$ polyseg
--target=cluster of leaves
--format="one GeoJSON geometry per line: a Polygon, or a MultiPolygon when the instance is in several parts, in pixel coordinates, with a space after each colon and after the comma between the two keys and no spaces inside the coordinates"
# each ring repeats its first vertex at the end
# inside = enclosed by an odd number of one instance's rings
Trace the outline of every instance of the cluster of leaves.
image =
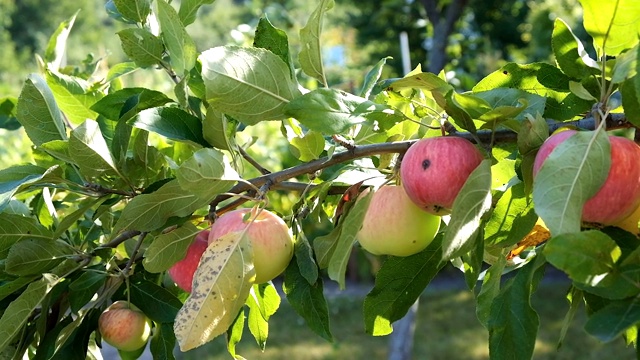
{"type": "Polygon", "coordinates": [[[584,0],[585,24],[603,61],[592,60],[564,22],[556,20],[552,44],[557,63],[509,64],[484,78],[470,92],[460,93],[441,76],[416,70],[401,79],[380,80],[386,58],[374,65],[357,95],[327,87],[320,49],[323,18],[334,5],[332,0],[321,0],[300,34],[302,49],[294,58],[285,33],[263,18],[256,28],[254,47],[221,46],[198,53],[186,29],[194,20],[199,7],[213,1],[183,0],[178,10],[164,0],[112,0],[106,5],[110,15],[133,26],[117,33],[131,62],[113,65],[106,74],[68,74],[58,66],[74,19],[62,23],[51,39],[42,60],[42,74],[28,75],[18,99],[4,99],[0,125],[7,128],[22,126],[33,143],[33,163],[0,170],[0,350],[4,355],[20,357],[26,352],[38,359],[90,354],[100,342],[96,329],[99,312],[112,300],[129,299],[155,323],[150,349],[155,357],[170,359],[177,339],[182,351],[198,346],[225,332],[232,356],[246,322],[261,348],[267,343],[269,317],[278,309],[280,298],[273,284],[252,284],[251,250],[241,236],[229,235],[207,250],[196,276],[191,298],[166,280],[164,272],[183,257],[192,238],[207,225],[210,212],[250,199],[262,207],[272,188],[301,192],[290,214],[284,214],[296,239],[295,257],[284,274],[283,290],[292,306],[317,334],[332,341],[329,313],[323,293],[324,274],[344,288],[348,260],[369,201],[352,201],[364,179],[393,172],[397,158],[417,138],[440,135],[441,127],[479,142],[487,148],[492,160],[483,162],[467,181],[435,241],[421,253],[404,258],[388,257],[376,276],[375,284],[364,303],[365,330],[374,336],[392,333],[392,323],[403,316],[446,262],[459,266],[471,291],[482,280],[477,296],[477,317],[488,330],[491,356],[499,359],[517,353],[524,358],[532,356],[539,319],[530,301],[548,262],[566,272],[573,281],[566,325],[583,301],[590,316],[585,330],[606,342],[623,334],[629,342],[636,342],[640,262],[637,236],[615,228],[581,231],[580,213],[585,200],[599,187],[610,156],[603,126],[577,137],[563,150],[571,156],[544,166],[534,184],[531,169],[536,150],[549,134],[548,118],[565,123],[592,111],[596,125],[611,111],[624,112],[632,125],[639,126],[638,34],[640,6],[629,0],[612,3],[584,0]],[[258,127],[277,120],[299,165],[251,179],[244,178],[245,164],[259,167],[235,139],[248,126],[258,127]],[[121,76],[150,67],[166,72],[173,85],[173,94],[137,87],[122,87],[121,76]],[[532,231],[539,215],[548,226],[553,238],[507,261],[507,253],[532,231]],[[319,89],[304,89],[298,81],[304,77],[316,79],[319,89]],[[501,275],[516,268],[518,273],[503,284],[501,275]],[[493,141],[506,132],[513,135],[513,142],[493,141]],[[226,276],[209,276],[219,265],[226,276]],[[587,161],[592,167],[571,166],[587,161]]]}

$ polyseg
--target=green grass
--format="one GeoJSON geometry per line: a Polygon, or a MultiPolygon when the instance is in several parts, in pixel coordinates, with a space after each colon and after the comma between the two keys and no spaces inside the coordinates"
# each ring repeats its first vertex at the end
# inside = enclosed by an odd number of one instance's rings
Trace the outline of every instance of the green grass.
{"type": "MultiPolygon", "coordinates": [[[[236,352],[247,359],[291,359],[300,360],[323,359],[386,359],[389,337],[374,337],[364,334],[361,296],[355,297],[339,296],[330,299],[331,327],[336,342],[330,344],[311,332],[285,301],[270,322],[270,335],[265,352],[261,352],[247,329],[236,352]]],[[[488,359],[488,334],[475,317],[475,301],[471,292],[464,290],[448,290],[444,291],[429,291],[421,298],[414,344],[414,359],[444,359],[448,360],[465,359],[488,359]]],[[[547,284],[543,283],[534,296],[533,305],[540,315],[540,327],[537,338],[534,359],[636,359],[633,347],[627,347],[622,339],[604,344],[586,334],[583,329],[586,318],[583,309],[579,311],[568,332],[562,347],[556,352],[557,343],[568,304],[564,298],[569,284],[561,283],[547,284]]],[[[225,348],[224,338],[220,337],[205,346],[178,355],[178,359],[197,360],[231,359],[225,348]]]]}

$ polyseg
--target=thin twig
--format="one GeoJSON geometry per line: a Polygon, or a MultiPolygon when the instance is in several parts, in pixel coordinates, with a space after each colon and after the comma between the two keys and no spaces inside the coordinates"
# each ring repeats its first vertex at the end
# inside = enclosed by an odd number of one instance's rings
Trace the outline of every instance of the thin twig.
{"type": "Polygon", "coordinates": [[[242,157],[254,167],[263,175],[269,174],[272,172],[265,168],[249,155],[243,148],[239,146],[238,150],[242,157]]]}
{"type": "Polygon", "coordinates": [[[139,250],[144,240],[148,233],[146,232],[141,232],[138,240],[126,265],[123,270],[123,273],[126,278],[129,274],[131,268],[136,259],[139,250]]]}
{"type": "Polygon", "coordinates": [[[102,245],[101,245],[94,250],[94,254],[97,249],[109,248],[114,248],[116,247],[125,241],[130,239],[136,236],[141,234],[141,232],[136,230],[130,230],[123,232],[119,235],[107,243],[102,245]]]}

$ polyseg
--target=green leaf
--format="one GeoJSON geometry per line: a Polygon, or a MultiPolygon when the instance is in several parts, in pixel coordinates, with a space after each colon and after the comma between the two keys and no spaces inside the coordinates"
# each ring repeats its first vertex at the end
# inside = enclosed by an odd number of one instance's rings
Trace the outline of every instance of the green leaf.
{"type": "Polygon", "coordinates": [[[517,139],[518,149],[521,154],[525,155],[535,151],[540,147],[549,136],[549,127],[546,121],[541,117],[541,113],[534,116],[527,117],[522,123],[517,139]]]}
{"type": "Polygon", "coordinates": [[[494,121],[503,121],[511,119],[515,119],[519,121],[525,121],[527,114],[534,115],[543,113],[545,109],[546,99],[540,95],[534,94],[518,89],[501,88],[473,93],[473,96],[483,100],[490,106],[490,110],[477,117],[477,119],[485,122],[494,121]]]}
{"type": "Polygon", "coordinates": [[[491,207],[491,165],[489,160],[484,160],[470,175],[461,189],[454,202],[451,217],[443,239],[442,248],[442,259],[445,261],[456,257],[471,250],[472,242],[475,239],[484,215],[491,207]]]}
{"type": "Polygon", "coordinates": [[[197,151],[190,158],[183,162],[176,172],[176,176],[179,183],[182,188],[187,191],[205,198],[212,198],[216,195],[228,191],[241,178],[231,166],[225,156],[221,151],[211,148],[205,148],[197,151]]]}
{"type": "Polygon", "coordinates": [[[38,278],[38,276],[22,276],[10,281],[3,281],[2,285],[0,285],[0,301],[4,300],[9,296],[13,294],[17,291],[28,285],[38,278]]]}
{"type": "Polygon", "coordinates": [[[0,213],[8,204],[11,199],[21,188],[40,181],[57,168],[58,167],[54,167],[47,169],[34,165],[17,165],[0,170],[0,213]]]}
{"type": "Polygon", "coordinates": [[[142,24],[146,23],[148,17],[151,13],[151,0],[113,0],[115,6],[119,13],[126,19],[133,22],[142,24]]]}
{"type": "Polygon", "coordinates": [[[243,333],[245,320],[245,312],[242,308],[238,313],[236,318],[228,329],[226,333],[227,341],[227,349],[230,355],[235,359],[242,358],[238,356],[236,352],[236,348],[237,344],[241,341],[243,333]]]}
{"type": "Polygon", "coordinates": [[[523,65],[513,63],[509,63],[483,79],[473,88],[473,92],[479,92],[499,88],[513,88],[523,90],[546,98],[546,106],[543,116],[557,120],[567,120],[591,109],[593,102],[581,99],[570,91],[569,83],[571,79],[556,67],[545,63],[535,63],[523,65]]]}
{"type": "Polygon", "coordinates": [[[386,64],[387,60],[391,60],[391,57],[386,57],[381,59],[378,63],[369,70],[365,76],[364,82],[360,91],[358,94],[361,97],[369,99],[371,95],[378,95],[376,94],[372,94],[373,91],[382,74],[383,69],[386,64]]]}
{"type": "Polygon", "coordinates": [[[565,233],[574,233],[580,231],[582,209],[586,201],[598,191],[606,179],[610,165],[610,146],[608,137],[605,130],[601,129],[594,132],[578,132],[557,146],[546,159],[536,177],[533,188],[533,197],[536,213],[541,217],[553,236],[565,233]]]}
{"type": "Polygon", "coordinates": [[[420,89],[432,92],[436,92],[442,95],[449,93],[454,88],[444,80],[433,73],[423,72],[424,73],[413,74],[392,82],[386,89],[390,91],[396,91],[407,88],[416,89],[420,89]]]}
{"type": "MultiPolygon", "coordinates": [[[[313,250],[309,241],[306,236],[302,231],[302,229],[298,229],[293,231],[295,239],[295,247],[294,251],[295,259],[298,265],[301,274],[310,284],[314,284],[319,276],[318,265],[315,260],[313,250]]],[[[294,226],[298,226],[296,221],[294,226]]]]}
{"type": "Polygon", "coordinates": [[[101,92],[94,90],[90,90],[90,85],[83,79],[53,72],[48,70],[46,73],[46,80],[51,89],[59,107],[65,114],[71,123],[75,125],[80,124],[87,119],[96,119],[97,113],[91,110],[91,107],[103,96],[101,92]]]}
{"type": "Polygon", "coordinates": [[[164,0],[156,0],[158,11],[157,15],[161,30],[163,40],[169,54],[171,66],[174,71],[180,76],[188,72],[194,67],[196,60],[196,48],[195,43],[186,31],[184,26],[176,10],[164,0]]]}
{"type": "Polygon", "coordinates": [[[24,128],[28,136],[36,146],[54,140],[66,140],[67,138],[63,117],[52,92],[43,78],[36,74],[31,74],[26,80],[18,99],[17,110],[17,118],[24,128]]]}
{"type": "Polygon", "coordinates": [[[557,349],[560,349],[567,333],[570,327],[571,323],[575,317],[580,306],[583,301],[583,292],[575,287],[572,287],[566,297],[570,305],[569,310],[566,315],[563,321],[563,324],[558,341],[557,349]]]}
{"type": "Polygon", "coordinates": [[[534,226],[538,218],[533,209],[533,205],[525,189],[524,183],[519,183],[508,188],[501,196],[493,210],[485,228],[485,242],[490,245],[494,245],[498,244],[505,247],[515,244],[524,238],[534,226]]]}
{"type": "Polygon", "coordinates": [[[143,68],[162,63],[162,56],[164,49],[162,41],[147,30],[140,28],[128,28],[118,32],[117,34],[120,38],[122,45],[122,49],[127,56],[136,63],[136,65],[143,68]]]}
{"type": "Polygon", "coordinates": [[[627,49],[631,48],[637,44],[640,33],[640,3],[634,0],[599,1],[597,0],[579,0],[583,8],[584,25],[585,29],[594,40],[594,45],[599,56],[615,56],[627,49]]]}
{"type": "Polygon", "coordinates": [[[334,341],[330,329],[328,306],[323,291],[323,284],[322,277],[318,278],[316,283],[310,285],[300,273],[297,263],[292,261],[285,271],[284,277],[283,290],[286,295],[288,301],[297,314],[301,316],[305,321],[308,327],[317,334],[328,341],[334,341]]]}
{"type": "Polygon", "coordinates": [[[321,154],[324,150],[325,140],[321,133],[314,131],[309,131],[301,137],[295,137],[290,140],[290,149],[296,158],[305,162],[318,159],[321,154]]]}
{"type": "Polygon", "coordinates": [[[15,130],[21,127],[21,125],[17,118],[17,107],[18,99],[13,97],[4,97],[0,99],[0,128],[11,130],[15,130]]]}
{"type": "Polygon", "coordinates": [[[118,119],[128,120],[136,114],[145,109],[158,107],[173,101],[163,93],[158,91],[142,88],[137,88],[127,88],[108,94],[92,106],[91,109],[111,120],[120,120],[118,119]]]}
{"type": "Polygon", "coordinates": [[[358,199],[341,221],[339,225],[341,229],[334,251],[329,262],[328,273],[331,279],[338,282],[341,290],[345,288],[345,275],[348,262],[353,246],[356,241],[356,236],[362,226],[365,215],[372,197],[373,192],[369,192],[368,194],[358,199]]]}
{"type": "Polygon", "coordinates": [[[237,125],[237,123],[228,119],[223,113],[213,108],[209,108],[202,123],[203,136],[206,141],[213,146],[219,149],[226,150],[230,150],[235,147],[235,132],[237,125]]]}
{"type": "Polygon", "coordinates": [[[67,245],[59,241],[48,239],[30,238],[21,241],[13,245],[9,250],[5,263],[5,272],[19,276],[34,275],[41,274],[50,270],[60,263],[70,255],[72,254],[72,249],[67,245]]]}
{"type": "Polygon", "coordinates": [[[115,175],[119,173],[107,144],[101,133],[98,123],[92,120],[87,119],[84,123],[73,130],[69,142],[69,154],[74,161],[80,168],[82,173],[92,177],[99,177],[105,175],[115,175]]]}
{"type": "Polygon", "coordinates": [[[182,23],[185,27],[195,21],[197,13],[200,7],[207,4],[211,4],[216,0],[185,0],[180,2],[180,7],[178,13],[180,19],[182,23]]]}
{"type": "Polygon", "coordinates": [[[500,294],[501,277],[507,263],[506,256],[503,252],[498,258],[497,262],[487,269],[484,276],[482,286],[476,297],[477,306],[476,307],[476,315],[481,324],[488,329],[488,325],[491,315],[491,307],[495,299],[500,294]]]}
{"type": "Polygon", "coordinates": [[[196,227],[191,222],[187,222],[171,231],[158,235],[145,251],[143,263],[146,271],[153,273],[158,273],[168,270],[171,266],[185,257],[189,246],[192,242],[194,238],[201,230],[196,227]]]}
{"type": "Polygon", "coordinates": [[[97,269],[89,269],[81,274],[80,276],[69,285],[69,302],[71,309],[74,313],[78,313],[94,296],[99,289],[106,283],[107,278],[107,274],[102,267],[101,271],[91,271],[97,269]]]}
{"type": "Polygon", "coordinates": [[[267,49],[282,59],[284,63],[288,64],[290,71],[291,78],[295,78],[295,74],[291,60],[291,55],[290,55],[288,39],[286,32],[273,26],[266,16],[266,13],[259,21],[255,31],[255,35],[253,45],[254,47],[267,49]]]}
{"type": "Polygon", "coordinates": [[[290,71],[288,65],[279,57],[266,49],[256,48],[246,48],[235,46],[223,46],[206,50],[200,55],[199,59],[202,64],[202,75],[206,89],[206,99],[210,105],[240,121],[248,125],[252,125],[264,120],[279,120],[287,118],[282,109],[288,102],[299,95],[298,85],[289,75],[290,71]]]}
{"type": "Polygon", "coordinates": [[[264,351],[269,332],[268,323],[269,318],[276,312],[280,304],[280,297],[272,284],[267,283],[255,284],[247,300],[247,304],[249,308],[248,325],[250,332],[253,335],[262,351],[264,351]]]}
{"type": "Polygon", "coordinates": [[[376,275],[374,288],[366,295],[363,305],[364,309],[365,331],[369,334],[376,336],[389,335],[393,330],[392,323],[402,318],[419,297],[430,282],[446,263],[441,261],[442,238],[438,235],[431,244],[422,252],[406,257],[388,257],[376,275]]]}
{"type": "Polygon", "coordinates": [[[114,227],[112,234],[115,236],[121,231],[125,229],[131,230],[133,229],[146,232],[155,230],[161,227],[172,216],[181,217],[188,216],[196,210],[209,204],[215,194],[209,196],[204,198],[183,189],[178,181],[174,179],[165,184],[159,189],[153,193],[140,195],[131,200],[123,210],[121,215],[114,227]]]}
{"type": "Polygon", "coordinates": [[[640,126],[640,99],[636,84],[638,83],[639,75],[634,76],[634,77],[623,82],[620,87],[620,91],[622,98],[622,105],[625,110],[626,117],[629,122],[636,126],[640,126]]]}
{"type": "Polygon", "coordinates": [[[175,107],[158,107],[147,109],[140,112],[128,121],[129,124],[135,127],[159,134],[169,139],[179,141],[189,141],[199,145],[207,147],[209,145],[203,136],[202,123],[198,118],[179,108],[175,107]]]}
{"type": "Polygon", "coordinates": [[[70,18],[60,23],[57,29],[50,37],[44,53],[44,60],[47,64],[48,70],[58,71],[65,56],[67,41],[69,34],[77,16],[78,12],[77,12],[70,18]]]}
{"type": "Polygon", "coordinates": [[[322,33],[323,23],[323,18],[326,12],[333,8],[334,4],[334,0],[321,0],[314,11],[309,18],[306,25],[300,31],[300,39],[302,44],[302,48],[298,56],[298,59],[303,72],[307,75],[316,79],[323,85],[327,87],[327,82],[322,61],[322,57],[320,39],[322,33]]]}
{"type": "Polygon", "coordinates": [[[134,62],[123,62],[114,65],[110,67],[104,81],[106,83],[110,83],[120,77],[134,72],[139,69],[134,62]]]}
{"type": "Polygon", "coordinates": [[[538,255],[535,259],[518,271],[517,275],[505,284],[493,302],[488,322],[489,334],[489,351],[491,359],[532,359],[539,323],[538,315],[531,305],[531,295],[536,289],[544,270],[544,256],[538,255]]]}
{"type": "Polygon", "coordinates": [[[637,62],[637,54],[640,48],[637,44],[635,47],[623,53],[616,57],[615,62],[613,68],[613,74],[611,77],[611,82],[617,84],[622,82],[629,78],[636,76],[637,62]]]}
{"type": "Polygon", "coordinates": [[[16,243],[28,239],[36,239],[52,241],[52,235],[51,231],[40,225],[35,219],[14,214],[0,213],[0,258],[4,259],[7,255],[10,248],[16,243]]]}
{"type": "Polygon", "coordinates": [[[153,336],[150,342],[150,350],[154,359],[160,359],[173,360],[176,358],[173,354],[176,340],[171,323],[161,323],[155,327],[153,336]]]}
{"type": "Polygon", "coordinates": [[[60,281],[55,277],[51,275],[45,275],[41,280],[33,282],[27,287],[27,289],[6,308],[0,319],[0,352],[8,346],[14,339],[16,335],[22,331],[24,326],[29,318],[30,314],[34,311],[53,287],[60,281]]]}
{"type": "Polygon", "coordinates": [[[473,291],[475,288],[483,269],[484,251],[484,234],[483,229],[479,229],[474,239],[471,240],[470,249],[467,253],[461,254],[459,260],[461,264],[460,264],[459,268],[463,271],[466,284],[469,290],[473,291]]]}
{"type": "Polygon", "coordinates": [[[620,250],[614,241],[608,236],[599,231],[593,230],[574,233],[567,233],[552,237],[547,243],[544,249],[544,253],[550,263],[568,274],[572,280],[591,286],[597,286],[604,276],[612,270],[616,261],[620,254],[620,250]]]}
{"type": "Polygon", "coordinates": [[[585,325],[585,330],[591,335],[604,342],[609,342],[615,339],[631,326],[640,322],[640,299],[635,297],[628,299],[614,301],[597,311],[590,317],[585,325]]]}
{"type": "Polygon", "coordinates": [[[583,45],[579,39],[575,36],[569,26],[561,19],[557,18],[554,23],[554,27],[552,37],[552,46],[556,62],[561,70],[570,77],[578,79],[582,79],[594,74],[598,74],[600,71],[597,62],[590,58],[583,45]]]}
{"type": "Polygon", "coordinates": [[[325,235],[319,236],[313,240],[313,246],[318,265],[320,269],[327,269],[329,265],[339,239],[341,231],[341,226],[337,226],[331,230],[331,232],[325,235]]]}
{"type": "Polygon", "coordinates": [[[134,304],[148,316],[152,321],[162,323],[172,323],[176,318],[177,313],[183,304],[179,299],[166,289],[148,280],[141,279],[130,283],[130,301],[134,304]]]}
{"type": "Polygon", "coordinates": [[[296,118],[301,124],[313,130],[326,134],[342,134],[354,125],[359,124],[367,120],[366,113],[379,109],[383,106],[362,98],[336,89],[321,88],[312,91],[297,98],[288,103],[284,108],[284,113],[288,116],[296,118]]]}
{"type": "Polygon", "coordinates": [[[472,133],[476,133],[477,130],[472,115],[466,110],[473,110],[478,116],[480,108],[489,111],[489,105],[481,99],[474,97],[470,95],[460,94],[453,90],[452,90],[442,97],[440,94],[434,93],[436,100],[443,105],[441,105],[456,125],[472,133]]]}
{"type": "Polygon", "coordinates": [[[226,332],[247,300],[255,278],[255,271],[253,265],[253,251],[249,239],[240,232],[234,232],[226,235],[210,245],[204,253],[194,276],[194,284],[192,293],[178,313],[174,325],[174,331],[181,350],[186,351],[206,343],[217,336],[226,332]]]}

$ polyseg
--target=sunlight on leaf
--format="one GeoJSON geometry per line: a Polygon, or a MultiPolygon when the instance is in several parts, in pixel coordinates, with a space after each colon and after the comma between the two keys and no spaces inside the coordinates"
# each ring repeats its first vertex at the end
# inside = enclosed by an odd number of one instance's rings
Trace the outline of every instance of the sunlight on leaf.
{"type": "Polygon", "coordinates": [[[633,0],[617,0],[613,1],[587,0],[580,0],[584,13],[584,27],[594,40],[594,44],[599,55],[615,56],[637,44],[640,33],[640,2],[633,0]]]}
{"type": "Polygon", "coordinates": [[[586,201],[598,191],[606,179],[610,165],[610,146],[608,137],[604,129],[593,132],[578,132],[563,142],[554,149],[545,161],[535,179],[533,189],[533,197],[536,213],[541,217],[553,236],[565,233],[574,233],[580,231],[582,209],[586,201]]]}
{"type": "Polygon", "coordinates": [[[442,259],[446,261],[469,251],[475,238],[483,216],[491,208],[491,161],[485,160],[471,173],[454,202],[450,221],[446,230],[442,246],[442,259]]]}
{"type": "Polygon", "coordinates": [[[323,23],[323,18],[326,12],[333,8],[334,4],[334,0],[320,0],[315,10],[311,15],[306,24],[300,31],[300,37],[302,44],[302,48],[299,54],[298,59],[303,72],[309,76],[318,80],[323,86],[327,87],[327,81],[322,60],[322,55],[320,39],[322,33],[323,23]]]}
{"type": "Polygon", "coordinates": [[[210,341],[214,338],[226,332],[236,318],[239,310],[243,307],[252,287],[255,277],[255,270],[253,266],[253,253],[250,240],[245,236],[243,231],[229,233],[211,243],[203,255],[194,277],[193,291],[178,313],[174,325],[174,331],[181,350],[186,351],[202,345],[210,341]]]}
{"type": "Polygon", "coordinates": [[[205,84],[207,101],[215,108],[250,126],[264,120],[280,120],[286,118],[282,107],[300,94],[296,83],[289,75],[289,66],[280,58],[266,49],[258,48],[246,48],[235,46],[221,46],[204,51],[199,58],[202,64],[202,77],[205,84]]]}

